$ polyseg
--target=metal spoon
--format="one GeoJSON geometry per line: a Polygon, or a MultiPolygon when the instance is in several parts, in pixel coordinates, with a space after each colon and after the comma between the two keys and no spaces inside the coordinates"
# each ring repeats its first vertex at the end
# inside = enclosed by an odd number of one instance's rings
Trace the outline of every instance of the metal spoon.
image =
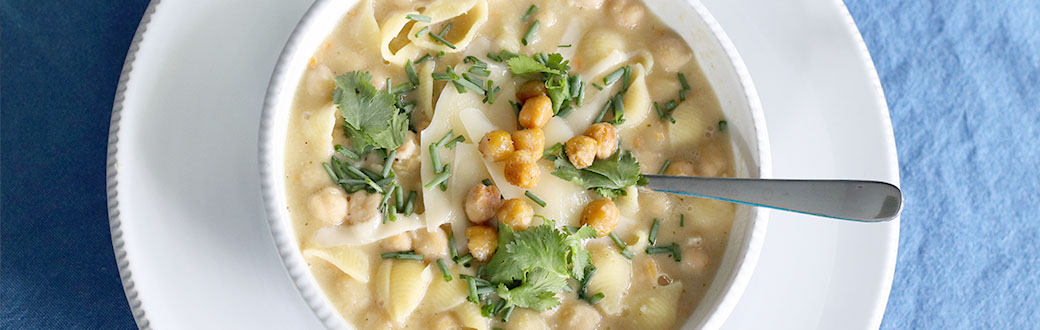
{"type": "Polygon", "coordinates": [[[844,180],[803,180],[769,179],[717,178],[656,175],[645,175],[649,181],[648,188],[658,191],[676,194],[707,198],[808,214],[838,219],[869,222],[881,222],[891,220],[898,215],[902,207],[902,196],[899,188],[889,183],[874,181],[844,180]]]}

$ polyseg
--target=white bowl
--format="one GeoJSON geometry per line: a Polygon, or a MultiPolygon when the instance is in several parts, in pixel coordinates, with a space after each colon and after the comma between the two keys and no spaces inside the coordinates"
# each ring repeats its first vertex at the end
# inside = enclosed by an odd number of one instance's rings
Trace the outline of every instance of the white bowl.
{"type": "MultiPolygon", "coordinates": [[[[356,4],[358,0],[318,0],[309,9],[294,30],[281,54],[271,78],[262,113],[259,141],[259,155],[263,195],[270,228],[276,245],[288,272],[302,296],[325,326],[334,329],[352,328],[332,306],[309,271],[300,250],[286,206],[284,157],[288,120],[295,91],[310,58],[348,11],[356,4]]],[[[758,97],[744,64],[731,42],[705,7],[697,1],[646,1],[647,6],[691,45],[697,60],[717,95],[731,132],[737,175],[742,177],[765,178],[771,175],[770,156],[764,119],[758,97]]],[[[721,265],[706,294],[683,328],[704,329],[718,329],[732,311],[750,279],[764,240],[768,214],[766,209],[739,205],[721,265]]]]}

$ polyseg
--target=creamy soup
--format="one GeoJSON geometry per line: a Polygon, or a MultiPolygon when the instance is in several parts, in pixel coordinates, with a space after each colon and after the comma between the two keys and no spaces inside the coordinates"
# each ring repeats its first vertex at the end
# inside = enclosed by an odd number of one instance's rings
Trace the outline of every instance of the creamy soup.
{"type": "Polygon", "coordinates": [[[313,274],[336,310],[350,323],[362,329],[542,329],[667,329],[680,327],[696,307],[711,283],[724,250],[735,211],[733,204],[658,193],[639,187],[646,182],[640,173],[710,176],[733,176],[733,163],[727,126],[714,93],[684,40],[636,0],[509,1],[501,0],[365,0],[352,9],[315,52],[297,90],[290,119],[286,157],[288,208],[300,246],[313,274]]]}

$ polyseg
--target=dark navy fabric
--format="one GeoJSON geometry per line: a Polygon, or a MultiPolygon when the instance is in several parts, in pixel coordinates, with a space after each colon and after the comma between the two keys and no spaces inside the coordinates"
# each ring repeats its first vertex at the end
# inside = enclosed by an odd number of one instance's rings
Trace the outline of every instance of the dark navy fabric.
{"type": "MultiPolygon", "coordinates": [[[[1040,0],[928,1],[847,0],[849,6],[876,63],[889,104],[899,153],[902,184],[907,202],[903,216],[896,275],[882,328],[889,329],[1040,328],[1040,145],[1040,0]]],[[[110,242],[105,194],[105,158],[110,111],[123,60],[148,1],[138,0],[58,1],[49,0],[0,0],[0,231],[0,329],[111,329],[135,327],[122,290],[110,242]]]]}

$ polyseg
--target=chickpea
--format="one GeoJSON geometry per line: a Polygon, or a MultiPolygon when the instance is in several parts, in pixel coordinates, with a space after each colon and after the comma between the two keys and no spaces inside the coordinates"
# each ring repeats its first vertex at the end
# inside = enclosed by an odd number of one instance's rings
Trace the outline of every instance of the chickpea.
{"type": "Polygon", "coordinates": [[[333,225],[337,225],[343,222],[348,213],[348,204],[347,197],[339,187],[329,186],[313,194],[309,201],[309,210],[312,217],[319,219],[326,224],[333,225]]]}
{"type": "Polygon", "coordinates": [[[712,177],[716,177],[724,175],[727,169],[727,157],[723,148],[713,143],[709,143],[707,144],[703,144],[699,149],[698,165],[696,173],[701,176],[712,177]]]}
{"type": "Polygon", "coordinates": [[[497,213],[498,221],[509,226],[515,230],[521,230],[530,226],[534,213],[533,208],[522,199],[514,198],[505,201],[499,209],[497,213]]]}
{"type": "Polygon", "coordinates": [[[464,206],[467,217],[471,222],[478,224],[483,223],[495,216],[495,213],[502,203],[501,194],[498,188],[494,185],[486,186],[482,184],[478,184],[470,189],[466,197],[464,206]]]}
{"type": "Polygon", "coordinates": [[[517,99],[522,103],[531,98],[547,95],[547,91],[544,82],[537,80],[530,80],[523,84],[517,92],[516,95],[517,99]]]}
{"type": "Polygon", "coordinates": [[[512,138],[515,150],[527,150],[532,152],[536,155],[540,155],[543,153],[545,145],[545,137],[542,129],[536,128],[532,128],[530,129],[520,130],[513,133],[512,138]]]}
{"type": "Polygon", "coordinates": [[[416,230],[416,238],[413,243],[416,254],[422,254],[428,260],[434,260],[445,257],[448,251],[448,243],[447,236],[443,230],[438,227],[427,230],[416,230]]]}
{"type": "Polygon", "coordinates": [[[632,29],[638,26],[645,14],[645,10],[639,2],[631,1],[616,1],[612,7],[612,11],[614,16],[615,22],[620,26],[632,29]]]}
{"type": "Polygon", "coordinates": [[[598,237],[603,237],[609,234],[617,227],[620,217],[620,212],[612,200],[608,198],[605,198],[593,201],[586,205],[581,216],[581,224],[590,226],[597,230],[598,237]]]}
{"type": "Polygon", "coordinates": [[[600,122],[592,125],[585,131],[584,135],[593,139],[597,142],[596,155],[596,159],[606,159],[613,155],[618,146],[618,137],[616,128],[612,124],[600,122]]]}
{"type": "Polygon", "coordinates": [[[597,154],[597,141],[594,139],[583,135],[573,137],[565,143],[565,150],[568,158],[572,165],[579,169],[585,168],[591,165],[597,154]]]}
{"type": "Polygon", "coordinates": [[[682,268],[687,271],[691,272],[698,275],[704,274],[707,269],[710,262],[710,257],[704,249],[700,248],[685,248],[682,252],[682,268]]]}
{"type": "Polygon", "coordinates": [[[548,96],[543,95],[531,98],[525,101],[517,119],[523,128],[541,128],[546,125],[553,115],[552,102],[548,96]]]}
{"type": "Polygon", "coordinates": [[[662,68],[667,72],[676,72],[688,63],[692,57],[692,52],[684,41],[677,36],[672,35],[668,35],[656,39],[652,46],[653,56],[662,68]]]}
{"type": "Polygon", "coordinates": [[[484,158],[495,161],[501,161],[507,159],[514,149],[513,142],[509,133],[499,130],[486,133],[480,142],[478,149],[483,154],[484,158]]]}
{"type": "Polygon", "coordinates": [[[379,242],[383,250],[393,252],[402,251],[406,251],[411,250],[412,242],[411,236],[407,233],[401,233],[396,235],[385,238],[379,242]]]}
{"type": "Polygon", "coordinates": [[[491,258],[497,248],[497,231],[490,226],[480,225],[476,225],[466,228],[465,234],[468,240],[467,247],[474,258],[480,261],[486,261],[491,258]]]}
{"type": "Polygon", "coordinates": [[[691,176],[695,175],[695,166],[693,162],[689,160],[680,160],[671,162],[665,172],[666,175],[681,176],[691,176]]]}
{"type": "Polygon", "coordinates": [[[508,182],[514,185],[525,188],[532,188],[538,183],[540,176],[540,170],[535,162],[537,159],[532,152],[525,150],[519,150],[514,152],[510,158],[506,163],[504,167],[504,174],[508,182]]]}
{"type": "Polygon", "coordinates": [[[350,194],[349,210],[346,223],[351,224],[363,223],[380,219],[382,214],[378,209],[382,201],[382,196],[375,194],[371,194],[363,190],[350,194]]]}

